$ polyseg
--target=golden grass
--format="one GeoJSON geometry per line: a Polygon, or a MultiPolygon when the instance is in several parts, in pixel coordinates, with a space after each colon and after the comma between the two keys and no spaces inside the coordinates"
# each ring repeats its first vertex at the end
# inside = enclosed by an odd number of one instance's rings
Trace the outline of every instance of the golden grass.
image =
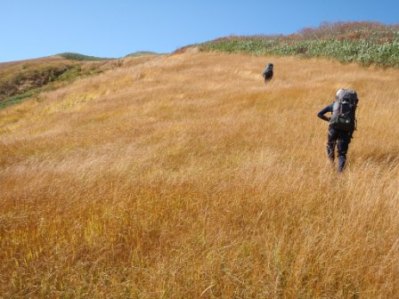
{"type": "Polygon", "coordinates": [[[397,118],[399,87],[399,71],[365,68],[323,60],[217,54],[187,53],[141,60],[127,59],[121,68],[75,82],[70,86],[42,95],[37,99],[0,111],[0,297],[102,298],[399,298],[399,146],[397,118]],[[348,167],[343,175],[338,175],[327,162],[325,154],[326,124],[316,118],[316,113],[333,99],[336,88],[351,87],[359,91],[358,128],[349,150],[348,167]],[[276,70],[274,80],[265,87],[260,74],[265,63],[273,60],[276,70]]]}

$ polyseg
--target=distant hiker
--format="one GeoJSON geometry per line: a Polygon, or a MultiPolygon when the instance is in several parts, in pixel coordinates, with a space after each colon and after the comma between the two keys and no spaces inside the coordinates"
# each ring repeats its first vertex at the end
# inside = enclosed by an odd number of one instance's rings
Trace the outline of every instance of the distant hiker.
{"type": "Polygon", "coordinates": [[[266,83],[272,79],[273,75],[273,67],[274,67],[272,63],[268,63],[270,64],[267,64],[262,74],[263,78],[264,78],[264,82],[266,83]]]}
{"type": "Polygon", "coordinates": [[[329,122],[327,148],[327,154],[330,161],[334,163],[336,145],[337,145],[338,155],[338,171],[342,172],[345,166],[347,150],[352,138],[353,133],[356,128],[356,124],[355,113],[358,101],[358,99],[356,91],[349,89],[339,89],[336,94],[335,102],[321,110],[317,115],[321,119],[329,122]],[[331,117],[326,117],[325,114],[329,112],[332,113],[331,117]]]}

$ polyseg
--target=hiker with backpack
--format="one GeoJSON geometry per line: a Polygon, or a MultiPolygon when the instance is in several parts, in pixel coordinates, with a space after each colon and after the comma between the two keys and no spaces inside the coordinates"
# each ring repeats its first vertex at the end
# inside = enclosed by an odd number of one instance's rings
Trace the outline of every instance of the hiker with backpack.
{"type": "Polygon", "coordinates": [[[268,63],[270,64],[267,64],[262,74],[263,78],[264,78],[264,82],[266,83],[272,79],[273,75],[273,71],[274,65],[272,63],[268,63]]]}
{"type": "Polygon", "coordinates": [[[346,161],[346,156],[349,144],[351,141],[353,133],[356,128],[356,120],[355,116],[358,100],[356,91],[349,89],[339,89],[336,94],[336,98],[333,104],[327,106],[316,115],[323,120],[329,122],[327,148],[327,154],[330,161],[334,163],[335,155],[335,147],[337,147],[338,155],[338,171],[342,172],[344,169],[346,161]],[[331,117],[324,116],[328,112],[332,113],[331,117]]]}

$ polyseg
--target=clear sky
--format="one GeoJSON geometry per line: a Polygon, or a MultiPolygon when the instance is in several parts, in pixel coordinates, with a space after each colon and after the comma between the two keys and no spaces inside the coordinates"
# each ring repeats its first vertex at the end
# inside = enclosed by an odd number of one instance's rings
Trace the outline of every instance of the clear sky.
{"type": "Polygon", "coordinates": [[[135,51],[146,50],[161,52],[169,52],[186,45],[201,42],[228,35],[275,34],[287,34],[296,32],[305,27],[317,27],[321,22],[350,21],[376,21],[388,24],[399,24],[399,0],[276,0],[272,1],[262,0],[125,0],[0,0],[0,62],[47,56],[63,52],[78,52],[83,54],[104,57],[121,57],[135,51]]]}

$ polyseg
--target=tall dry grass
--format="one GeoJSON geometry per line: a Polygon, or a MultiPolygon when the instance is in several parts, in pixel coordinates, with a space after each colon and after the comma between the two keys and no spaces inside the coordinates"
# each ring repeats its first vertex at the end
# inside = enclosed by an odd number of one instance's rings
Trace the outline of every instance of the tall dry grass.
{"type": "Polygon", "coordinates": [[[397,117],[399,86],[399,70],[364,68],[323,60],[214,54],[188,53],[154,58],[148,61],[126,60],[122,68],[76,82],[72,86],[44,94],[35,100],[0,111],[0,297],[11,298],[271,298],[399,298],[399,147],[397,117]],[[351,87],[359,91],[358,128],[349,150],[348,166],[344,174],[338,175],[325,160],[326,124],[316,118],[316,113],[332,101],[336,88],[351,87]],[[264,86],[260,73],[265,63],[271,61],[275,63],[275,77],[269,85],[264,86]]]}

